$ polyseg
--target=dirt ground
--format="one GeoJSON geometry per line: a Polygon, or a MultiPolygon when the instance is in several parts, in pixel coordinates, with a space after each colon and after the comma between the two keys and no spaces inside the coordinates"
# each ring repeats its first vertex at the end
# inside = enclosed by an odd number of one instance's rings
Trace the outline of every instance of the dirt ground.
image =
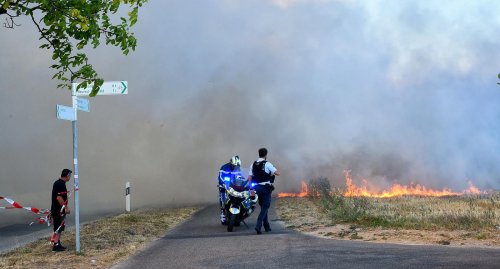
{"type": "Polygon", "coordinates": [[[82,226],[81,233],[81,253],[75,253],[75,236],[74,231],[63,232],[62,242],[69,250],[62,252],[52,252],[48,238],[44,238],[0,256],[0,268],[104,268],[108,268],[126,259],[134,253],[144,248],[146,244],[164,235],[167,231],[188,218],[195,212],[198,208],[178,208],[176,209],[156,209],[135,211],[127,214],[123,214],[113,217],[99,220],[82,226]]]}
{"type": "Polygon", "coordinates": [[[358,227],[352,224],[334,224],[332,220],[313,202],[308,198],[278,198],[276,202],[278,216],[284,222],[286,227],[303,233],[318,237],[348,240],[357,240],[378,243],[392,243],[414,245],[442,245],[476,247],[489,247],[500,248],[500,227],[484,230],[435,230],[431,231],[427,230],[412,230],[392,229],[372,228],[358,227]]]}

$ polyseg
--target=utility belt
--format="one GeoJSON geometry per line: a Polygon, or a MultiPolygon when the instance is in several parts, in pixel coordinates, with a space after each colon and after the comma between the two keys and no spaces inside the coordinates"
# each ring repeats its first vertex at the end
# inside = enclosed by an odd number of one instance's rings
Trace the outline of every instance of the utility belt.
{"type": "Polygon", "coordinates": [[[272,181],[265,181],[267,182],[264,182],[256,183],[261,186],[265,186],[269,188],[271,192],[276,188],[274,187],[273,183],[270,182],[272,181]]]}

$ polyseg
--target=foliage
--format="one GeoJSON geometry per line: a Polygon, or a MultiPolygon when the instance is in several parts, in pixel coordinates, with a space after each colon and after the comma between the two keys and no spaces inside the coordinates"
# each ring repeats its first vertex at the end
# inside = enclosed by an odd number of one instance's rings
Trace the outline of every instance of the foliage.
{"type": "Polygon", "coordinates": [[[93,82],[92,97],[96,94],[103,82],[91,64],[89,64],[87,55],[81,51],[88,46],[95,48],[99,46],[104,39],[106,45],[112,45],[120,48],[123,54],[127,55],[130,50],[135,50],[137,41],[130,29],[137,21],[138,9],[148,0],[0,0],[0,17],[5,17],[4,28],[14,28],[19,26],[15,21],[17,17],[24,16],[29,17],[38,31],[43,42],[40,48],[52,50],[52,58],[56,63],[51,66],[56,72],[53,77],[61,81],[60,87],[69,87],[71,81],[82,80],[80,87],[85,87],[93,82]],[[113,23],[110,15],[116,15],[122,5],[129,6],[128,18],[120,17],[119,23],[113,23]]]}
{"type": "Polygon", "coordinates": [[[367,198],[361,197],[344,197],[344,191],[336,187],[328,196],[322,198],[322,203],[325,208],[329,208],[329,212],[332,219],[337,222],[358,222],[364,217],[365,217],[370,205],[368,202],[367,198]]]}

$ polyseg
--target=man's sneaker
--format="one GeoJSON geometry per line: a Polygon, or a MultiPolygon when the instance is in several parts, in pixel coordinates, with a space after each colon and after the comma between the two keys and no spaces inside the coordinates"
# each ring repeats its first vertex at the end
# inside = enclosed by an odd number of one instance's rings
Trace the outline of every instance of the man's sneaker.
{"type": "Polygon", "coordinates": [[[62,249],[66,250],[67,248],[62,245],[60,241],[56,244],[59,245],[62,249]]]}
{"type": "Polygon", "coordinates": [[[52,249],[52,251],[57,252],[64,251],[67,249],[65,248],[64,248],[60,245],[55,245],[52,249]]]}

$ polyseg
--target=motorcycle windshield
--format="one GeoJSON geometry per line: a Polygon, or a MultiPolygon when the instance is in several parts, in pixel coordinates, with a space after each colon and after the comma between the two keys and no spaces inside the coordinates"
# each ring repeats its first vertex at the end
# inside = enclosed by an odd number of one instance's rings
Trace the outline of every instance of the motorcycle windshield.
{"type": "Polygon", "coordinates": [[[230,181],[230,187],[237,191],[241,192],[246,190],[249,188],[250,184],[247,178],[241,176],[237,176],[230,181]]]}

